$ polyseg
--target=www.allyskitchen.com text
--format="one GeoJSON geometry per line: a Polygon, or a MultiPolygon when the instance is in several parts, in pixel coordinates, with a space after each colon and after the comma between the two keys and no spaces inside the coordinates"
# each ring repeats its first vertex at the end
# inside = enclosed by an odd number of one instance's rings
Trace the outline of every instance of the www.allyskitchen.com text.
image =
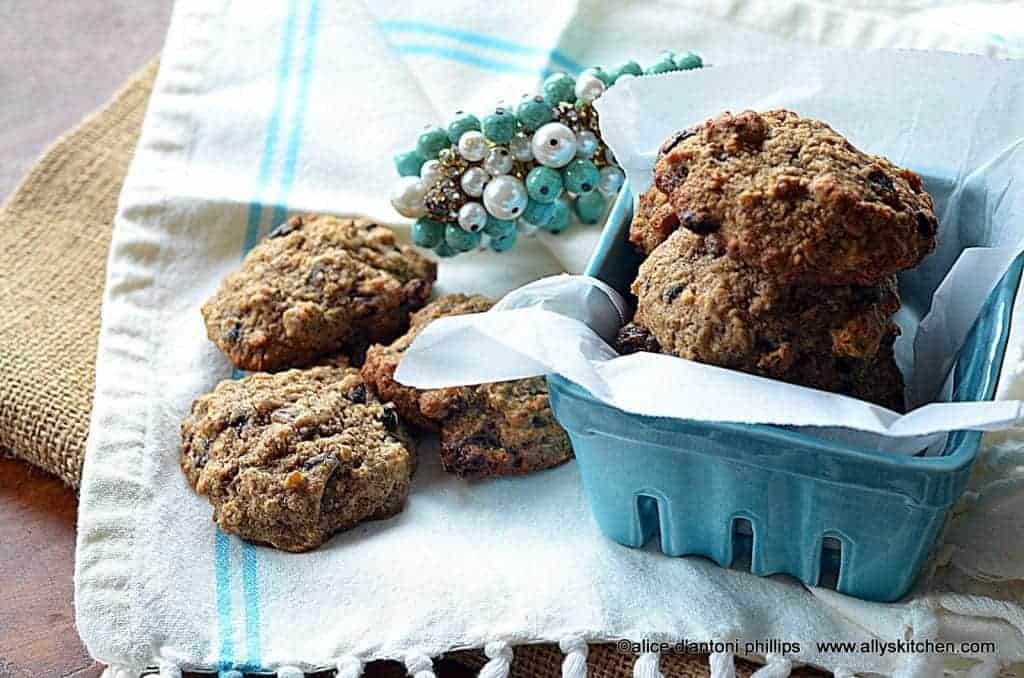
{"type": "MultiPolygon", "coordinates": [[[[685,639],[674,642],[661,642],[644,639],[637,641],[622,638],[616,644],[618,651],[631,654],[656,653],[704,654],[725,653],[762,656],[772,654],[796,656],[802,653],[803,647],[799,641],[786,641],[782,639],[714,641],[693,641],[685,639]]],[[[814,645],[817,654],[871,654],[881,656],[896,654],[946,654],[977,655],[994,654],[997,648],[993,641],[940,641],[925,639],[904,639],[887,641],[878,639],[871,639],[866,641],[816,641],[814,645]]]]}

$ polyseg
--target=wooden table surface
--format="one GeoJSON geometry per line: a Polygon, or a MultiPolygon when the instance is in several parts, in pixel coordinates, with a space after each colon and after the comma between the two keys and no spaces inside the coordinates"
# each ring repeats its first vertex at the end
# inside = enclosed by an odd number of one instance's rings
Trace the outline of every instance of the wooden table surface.
{"type": "MultiPolygon", "coordinates": [[[[73,491],[55,478],[19,460],[0,456],[0,678],[99,678],[104,666],[92,661],[79,639],[74,623],[73,592],[73,571],[77,501],[73,491]]],[[[377,662],[368,667],[367,678],[399,678],[406,673],[401,665],[393,662],[377,662]]],[[[474,673],[455,661],[443,660],[436,665],[437,678],[469,678],[474,673]]]]}
{"type": "Polygon", "coordinates": [[[91,661],[75,630],[73,604],[73,562],[75,542],[75,520],[77,504],[74,493],[57,479],[18,460],[0,457],[0,678],[95,678],[101,674],[103,667],[91,661]]]}

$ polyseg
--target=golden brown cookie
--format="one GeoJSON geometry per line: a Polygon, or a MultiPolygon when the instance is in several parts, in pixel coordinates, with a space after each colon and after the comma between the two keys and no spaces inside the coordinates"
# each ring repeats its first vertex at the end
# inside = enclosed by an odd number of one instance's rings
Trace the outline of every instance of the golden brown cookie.
{"type": "Polygon", "coordinates": [[[402,511],[416,462],[414,445],[391,405],[380,403],[354,368],[326,366],[268,374],[259,372],[241,379],[222,381],[212,392],[197,399],[182,426],[181,467],[195,491],[209,499],[214,508],[213,520],[225,531],[288,551],[304,551],[317,547],[337,531],[347,529],[363,521],[388,518],[402,511]]]}
{"type": "Polygon", "coordinates": [[[454,294],[441,297],[413,315],[409,331],[390,345],[374,345],[368,350],[362,373],[365,380],[385,400],[392,401],[403,418],[423,428],[439,431],[442,461],[446,470],[459,475],[473,477],[527,473],[557,465],[573,457],[568,436],[555,420],[549,406],[546,380],[540,377],[478,386],[420,390],[394,382],[394,375],[403,354],[423,328],[436,318],[487,311],[494,303],[483,296],[454,294]]]}
{"type": "Polygon", "coordinates": [[[826,124],[783,109],[758,113],[750,110],[736,115],[727,112],[670,138],[662,147],[655,167],[653,191],[662,193],[647,198],[648,208],[632,226],[630,240],[649,253],[674,229],[683,228],[700,235],[719,234],[731,255],[780,279],[831,285],[879,283],[894,273],[916,266],[934,248],[938,223],[931,198],[925,191],[918,174],[861,151],[826,124]]]}
{"type": "MultiPolygon", "coordinates": [[[[897,412],[905,412],[904,382],[894,357],[893,344],[899,333],[893,332],[883,339],[878,353],[874,358],[865,360],[836,359],[833,364],[835,369],[823,369],[821,363],[812,360],[802,362],[780,380],[800,385],[811,385],[815,388],[850,396],[886,407],[897,412]]],[[[644,327],[631,322],[622,327],[616,337],[615,348],[622,356],[639,352],[662,353],[661,348],[651,332],[644,327]]]]}
{"type": "Polygon", "coordinates": [[[860,376],[868,375],[882,350],[899,332],[891,317],[900,306],[894,277],[872,286],[829,286],[788,284],[727,255],[727,247],[719,235],[701,236],[679,229],[653,251],[643,263],[631,289],[638,299],[634,323],[654,335],[651,339],[627,325],[631,335],[619,335],[623,352],[659,348],[663,353],[821,389],[850,394],[860,376]]]}
{"type": "Polygon", "coordinates": [[[216,294],[201,308],[209,338],[216,343],[238,369],[271,371],[310,364],[323,356],[343,351],[357,352],[374,342],[389,341],[405,329],[409,313],[425,304],[436,276],[436,265],[408,246],[398,244],[392,230],[369,221],[315,215],[293,218],[276,228],[246,256],[240,269],[227,277],[216,294]]]}

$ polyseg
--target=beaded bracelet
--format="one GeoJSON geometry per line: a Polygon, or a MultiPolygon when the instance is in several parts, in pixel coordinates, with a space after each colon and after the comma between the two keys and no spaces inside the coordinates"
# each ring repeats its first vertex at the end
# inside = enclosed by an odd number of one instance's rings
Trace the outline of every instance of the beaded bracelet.
{"type": "Polygon", "coordinates": [[[554,234],[563,232],[575,219],[584,224],[597,224],[624,181],[624,174],[599,134],[598,117],[592,103],[617,81],[638,76],[701,68],[703,62],[697,54],[664,52],[659,61],[645,69],[632,60],[610,71],[597,67],[586,69],[576,80],[566,73],[555,73],[544,80],[541,94],[523,97],[514,109],[500,105],[481,119],[459,110],[446,128],[430,126],[419,136],[415,149],[395,156],[394,162],[402,181],[391,203],[400,215],[414,219],[411,236],[417,246],[433,249],[442,258],[485,247],[500,253],[513,247],[519,234],[530,237],[541,230],[554,234]]]}

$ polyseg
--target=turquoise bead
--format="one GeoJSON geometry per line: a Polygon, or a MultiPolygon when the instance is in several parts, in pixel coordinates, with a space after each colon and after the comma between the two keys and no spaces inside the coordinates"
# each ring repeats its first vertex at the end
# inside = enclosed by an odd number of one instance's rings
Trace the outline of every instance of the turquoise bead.
{"type": "Polygon", "coordinates": [[[577,194],[582,194],[590,192],[596,188],[599,178],[599,171],[593,162],[584,158],[577,158],[569,163],[564,169],[562,173],[564,185],[567,191],[577,194]]]}
{"type": "Polygon", "coordinates": [[[434,220],[421,218],[413,223],[411,230],[411,236],[414,243],[418,246],[425,248],[432,248],[444,241],[445,228],[445,224],[434,220]]]}
{"type": "Polygon", "coordinates": [[[635,76],[639,76],[643,74],[643,70],[639,63],[633,60],[630,60],[617,67],[613,72],[613,81],[618,79],[619,75],[627,74],[635,76]]]}
{"type": "Polygon", "coordinates": [[[554,202],[554,211],[550,220],[543,226],[544,230],[554,234],[560,233],[570,226],[572,213],[567,203],[562,200],[554,202]]]}
{"type": "Polygon", "coordinates": [[[561,102],[575,102],[575,79],[564,73],[555,73],[550,76],[544,81],[542,89],[544,98],[549,105],[554,106],[561,102]]]}
{"type": "Polygon", "coordinates": [[[445,258],[455,257],[459,252],[449,246],[446,242],[443,241],[434,248],[434,252],[440,257],[445,258]]]}
{"type": "Polygon", "coordinates": [[[479,246],[481,239],[481,234],[478,232],[472,232],[464,230],[457,225],[453,224],[449,224],[445,229],[445,241],[449,247],[458,252],[464,252],[472,250],[479,246]]]}
{"type": "Polygon", "coordinates": [[[532,169],[526,176],[525,185],[529,198],[537,202],[544,203],[553,202],[563,192],[563,182],[561,174],[557,170],[544,166],[539,166],[532,169]]]}
{"type": "Polygon", "coordinates": [[[521,125],[528,131],[534,131],[553,119],[552,107],[540,95],[532,97],[524,98],[517,108],[516,115],[521,125]]]}
{"type": "Polygon", "coordinates": [[[439,127],[434,127],[423,132],[418,138],[416,150],[424,159],[436,159],[441,150],[451,145],[446,131],[439,127]]]}
{"type": "Polygon", "coordinates": [[[700,56],[692,52],[687,53],[676,57],[674,61],[677,68],[683,70],[690,70],[703,67],[703,63],[700,56]]]}
{"type": "Polygon", "coordinates": [[[514,114],[510,111],[504,108],[499,107],[492,113],[488,115],[483,119],[482,130],[485,137],[491,142],[500,144],[507,143],[515,135],[517,122],[514,114]]]}
{"type": "Polygon", "coordinates": [[[529,200],[527,206],[522,213],[521,218],[528,223],[542,227],[549,223],[554,214],[556,203],[543,203],[529,200]]]}
{"type": "Polygon", "coordinates": [[[421,168],[426,159],[415,150],[399,154],[394,157],[394,161],[396,169],[399,175],[404,177],[411,176],[419,176],[421,168]]]}
{"type": "Polygon", "coordinates": [[[514,229],[507,234],[497,237],[492,238],[489,244],[490,248],[496,252],[503,252],[509,250],[515,245],[517,237],[516,231],[514,229]]]}
{"type": "Polygon", "coordinates": [[[588,73],[596,76],[607,86],[611,85],[614,81],[613,75],[609,72],[600,67],[591,67],[584,70],[583,73],[588,73]]]}
{"type": "Polygon", "coordinates": [[[666,57],[645,69],[644,73],[649,75],[669,72],[677,70],[676,64],[670,56],[666,56],[666,57]]]}
{"type": "Polygon", "coordinates": [[[467,131],[479,131],[481,128],[481,124],[478,118],[472,114],[464,113],[460,111],[456,113],[456,117],[449,123],[447,130],[447,138],[451,144],[457,144],[462,135],[467,131]]]}
{"type": "Polygon", "coordinates": [[[492,216],[488,216],[488,219],[483,231],[487,235],[492,238],[500,238],[516,231],[516,222],[513,220],[503,220],[497,219],[492,216]]]}
{"type": "Polygon", "coordinates": [[[604,196],[598,191],[592,191],[578,196],[575,202],[575,211],[581,222],[585,224],[595,224],[599,222],[605,211],[606,203],[604,196]]]}

